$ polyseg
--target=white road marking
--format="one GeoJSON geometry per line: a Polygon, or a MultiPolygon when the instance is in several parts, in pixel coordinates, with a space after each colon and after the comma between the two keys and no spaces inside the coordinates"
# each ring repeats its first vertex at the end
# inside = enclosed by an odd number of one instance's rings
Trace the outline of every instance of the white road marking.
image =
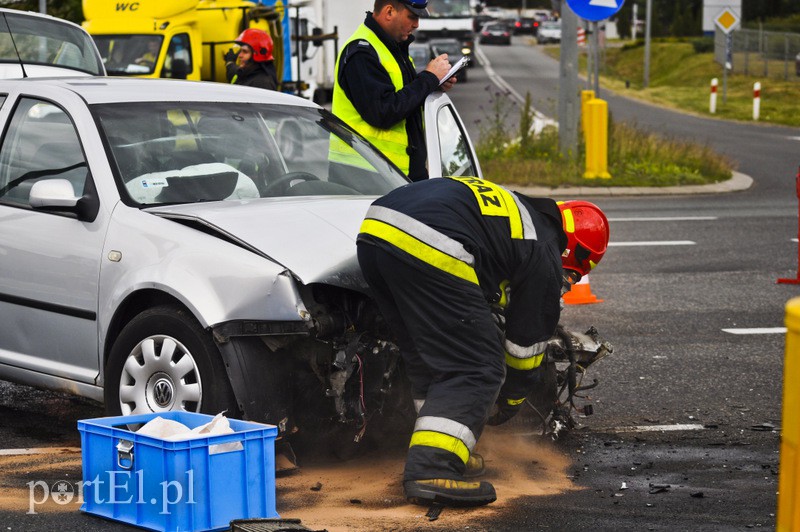
{"type": "Polygon", "coordinates": [[[607,245],[610,247],[624,247],[647,246],[679,246],[696,245],[696,242],[690,241],[641,241],[635,242],[611,242],[607,245]]]}
{"type": "Polygon", "coordinates": [[[717,220],[719,217],[709,216],[690,216],[688,217],[641,217],[619,218],[608,218],[608,222],[639,222],[672,221],[710,221],[717,220]]]}
{"type": "Polygon", "coordinates": [[[20,456],[25,455],[48,454],[57,454],[78,453],[82,452],[80,448],[68,447],[51,447],[49,448],[29,448],[7,449],[0,449],[0,456],[20,456]]]}
{"type": "Polygon", "coordinates": [[[722,329],[722,331],[728,333],[738,335],[772,334],[784,334],[787,332],[787,328],[783,327],[773,327],[771,328],[732,328],[722,329]]]}
{"type": "Polygon", "coordinates": [[[705,427],[701,424],[673,424],[671,425],[652,425],[638,426],[620,427],[613,429],[616,432],[657,432],[680,431],[703,430],[705,427]]]}
{"type": "MultiPolygon", "coordinates": [[[[525,98],[520,94],[498,74],[494,71],[488,58],[482,51],[480,47],[476,47],[475,53],[478,58],[479,62],[484,68],[489,78],[497,87],[506,92],[522,106],[525,102],[525,98]]],[[[556,121],[546,116],[536,109],[532,109],[534,117],[531,129],[536,134],[540,133],[545,126],[550,125],[557,125],[556,121]]]]}

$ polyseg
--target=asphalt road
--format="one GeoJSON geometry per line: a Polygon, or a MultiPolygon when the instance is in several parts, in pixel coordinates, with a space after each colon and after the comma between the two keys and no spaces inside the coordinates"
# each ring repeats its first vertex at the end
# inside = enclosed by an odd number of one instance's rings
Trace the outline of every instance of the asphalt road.
{"type": "MultiPolygon", "coordinates": [[[[592,290],[604,303],[566,308],[562,322],[577,328],[593,325],[616,346],[614,354],[596,366],[595,412],[563,447],[573,459],[574,482],[585,489],[562,496],[526,498],[515,517],[492,522],[489,529],[674,530],[725,530],[775,526],[784,336],[767,330],[783,326],[785,301],[800,294],[796,286],[775,284],[778,277],[793,277],[797,271],[797,199],[795,190],[799,129],[719,121],[679,114],[602,92],[614,120],[631,122],[669,136],[696,139],[733,158],[739,170],[755,179],[748,191],[719,195],[594,198],[610,218],[613,246],[591,278],[592,290]],[[694,430],[642,431],[653,425],[674,429],[690,424],[694,430]],[[665,490],[653,489],[650,484],[670,486],[665,490]]],[[[530,92],[538,111],[555,118],[559,63],[517,40],[512,47],[485,46],[480,49],[490,66],[450,92],[467,125],[485,117],[484,94],[507,94],[512,101],[530,92]]]]}
{"type": "MultiPolygon", "coordinates": [[[[418,519],[370,528],[369,514],[354,514],[353,529],[434,530],[714,530],[773,529],[775,525],[784,334],[768,331],[783,326],[784,304],[800,293],[799,287],[775,284],[775,279],[796,274],[798,212],[795,191],[799,130],[710,120],[686,116],[604,94],[616,120],[635,120],[639,125],[677,136],[695,138],[736,159],[739,170],[755,179],[747,191],[720,195],[593,198],[611,218],[612,247],[590,280],[592,291],[605,301],[594,305],[568,306],[562,322],[578,330],[594,325],[615,348],[614,353],[591,369],[600,386],[590,392],[595,414],[579,420],[581,427],[559,443],[540,442],[529,464],[559,456],[566,465],[543,481],[554,486],[536,493],[505,483],[496,508],[470,513],[445,510],[436,522],[418,519]]],[[[77,480],[81,468],[75,420],[102,415],[96,404],[0,382],[0,449],[65,448],[64,452],[0,459],[0,530],[132,530],[125,526],[84,515],[72,507],[27,513],[18,505],[32,481],[77,480]]],[[[537,108],[545,115],[554,116],[558,75],[557,63],[517,39],[512,47],[483,46],[490,68],[473,67],[469,82],[458,86],[450,93],[472,134],[499,82],[505,81],[521,96],[530,90],[537,108]]],[[[510,456],[485,452],[490,481],[510,456]]],[[[302,502],[282,509],[279,490],[279,508],[285,516],[307,519],[302,502]]]]}

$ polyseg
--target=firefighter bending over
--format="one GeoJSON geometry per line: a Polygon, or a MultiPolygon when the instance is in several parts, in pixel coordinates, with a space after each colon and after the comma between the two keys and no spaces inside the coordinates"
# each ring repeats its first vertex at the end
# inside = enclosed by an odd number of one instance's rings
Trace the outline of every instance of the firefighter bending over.
{"type": "Polygon", "coordinates": [[[408,450],[403,480],[406,497],[413,503],[427,505],[434,502],[451,506],[480,506],[496,500],[495,488],[489,482],[466,480],[483,472],[483,459],[472,452],[486,424],[501,424],[517,414],[533,385],[534,370],[541,364],[546,346],[560,319],[560,296],[600,261],[607,247],[609,232],[607,219],[597,206],[581,200],[557,204],[554,200],[527,197],[482,179],[457,177],[413,182],[376,200],[369,209],[358,236],[358,261],[384,318],[389,322],[403,357],[418,415],[408,450]],[[502,309],[504,334],[493,309],[502,309]]]}

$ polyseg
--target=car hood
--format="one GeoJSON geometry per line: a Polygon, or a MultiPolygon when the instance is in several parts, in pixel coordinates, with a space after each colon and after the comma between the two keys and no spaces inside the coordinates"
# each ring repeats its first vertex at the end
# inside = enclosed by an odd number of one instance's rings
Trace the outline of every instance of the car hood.
{"type": "Polygon", "coordinates": [[[304,284],[322,283],[363,291],[368,290],[357,263],[355,240],[365,213],[375,197],[370,196],[356,197],[324,197],[282,198],[191,204],[148,208],[146,212],[190,226],[243,246],[287,268],[304,284]]]}

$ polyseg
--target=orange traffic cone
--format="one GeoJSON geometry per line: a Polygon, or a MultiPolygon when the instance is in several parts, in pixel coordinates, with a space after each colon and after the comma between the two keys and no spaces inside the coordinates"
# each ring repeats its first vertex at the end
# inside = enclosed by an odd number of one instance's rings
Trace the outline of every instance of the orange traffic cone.
{"type": "Polygon", "coordinates": [[[588,274],[581,278],[579,282],[572,286],[571,290],[563,296],[564,303],[570,305],[599,303],[603,301],[602,299],[598,299],[591,291],[588,274]]]}

